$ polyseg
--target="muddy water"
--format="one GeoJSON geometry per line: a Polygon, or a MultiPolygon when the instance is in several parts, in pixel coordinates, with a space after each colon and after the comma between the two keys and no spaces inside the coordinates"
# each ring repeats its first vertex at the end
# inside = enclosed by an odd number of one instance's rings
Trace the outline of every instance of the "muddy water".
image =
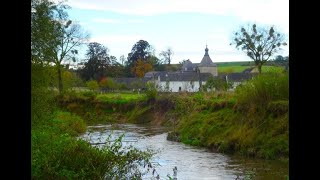
{"type": "MultiPolygon", "coordinates": [[[[167,175],[173,176],[173,168],[177,166],[177,179],[182,180],[193,180],[197,179],[202,180],[219,180],[225,179],[229,180],[240,179],[256,179],[277,180],[286,179],[286,175],[288,175],[288,166],[282,162],[262,160],[254,160],[246,158],[226,155],[225,154],[209,152],[207,149],[195,147],[176,142],[168,141],[166,139],[167,135],[166,130],[160,127],[145,126],[141,126],[129,124],[120,124],[116,125],[100,125],[88,127],[88,131],[80,138],[86,139],[92,143],[104,142],[111,134],[111,139],[115,139],[124,133],[123,143],[125,146],[132,145],[137,148],[144,150],[148,148],[158,152],[151,161],[155,164],[158,164],[156,171],[159,175],[161,179],[169,179],[167,175]]],[[[145,179],[150,179],[151,175],[145,175],[145,179]]]]}

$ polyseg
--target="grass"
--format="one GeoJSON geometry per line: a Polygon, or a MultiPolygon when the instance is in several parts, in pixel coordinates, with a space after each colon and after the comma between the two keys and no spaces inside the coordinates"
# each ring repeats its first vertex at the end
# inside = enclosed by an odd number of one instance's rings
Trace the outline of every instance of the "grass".
{"type": "Polygon", "coordinates": [[[134,102],[142,100],[146,100],[146,95],[141,93],[140,94],[126,93],[108,93],[104,94],[98,94],[96,97],[96,99],[102,102],[106,102],[118,104],[125,104],[130,102],[134,102]]]}
{"type": "Polygon", "coordinates": [[[238,88],[234,93],[230,92],[196,93],[192,95],[181,95],[175,97],[175,108],[172,112],[176,115],[177,123],[177,128],[173,129],[174,133],[179,135],[177,139],[184,143],[197,146],[202,146],[217,150],[226,153],[234,153],[250,157],[255,157],[267,159],[288,159],[289,150],[288,147],[288,124],[289,118],[288,113],[289,109],[288,104],[288,74],[280,74],[273,73],[269,74],[261,75],[245,85],[238,88]]]}
{"type": "MultiPolygon", "coordinates": [[[[256,66],[248,66],[228,64],[227,65],[221,66],[218,65],[218,73],[238,73],[242,72],[246,69],[249,68],[254,67],[256,66]]],[[[275,66],[262,66],[262,73],[271,72],[281,73],[284,69],[283,67],[275,66]]]]}
{"type": "Polygon", "coordinates": [[[218,65],[218,73],[236,73],[244,71],[246,69],[252,67],[250,66],[229,66],[219,67],[218,65]]]}

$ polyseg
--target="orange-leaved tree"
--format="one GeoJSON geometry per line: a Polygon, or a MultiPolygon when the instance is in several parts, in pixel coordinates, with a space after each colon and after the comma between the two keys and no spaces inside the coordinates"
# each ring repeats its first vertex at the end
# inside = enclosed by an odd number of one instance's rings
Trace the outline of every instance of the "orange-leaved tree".
{"type": "Polygon", "coordinates": [[[133,68],[132,67],[132,71],[135,75],[135,76],[140,78],[144,76],[146,72],[147,72],[153,69],[152,65],[150,63],[142,61],[141,59],[138,59],[133,68]]]}

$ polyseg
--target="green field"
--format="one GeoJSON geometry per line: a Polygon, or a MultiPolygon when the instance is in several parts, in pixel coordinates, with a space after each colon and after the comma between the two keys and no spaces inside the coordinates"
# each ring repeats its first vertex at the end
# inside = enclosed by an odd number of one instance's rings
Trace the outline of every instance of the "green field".
{"type": "Polygon", "coordinates": [[[145,94],[131,93],[109,93],[105,94],[98,94],[96,98],[98,100],[103,102],[107,102],[119,104],[124,104],[129,102],[133,102],[141,100],[145,100],[146,99],[146,95],[145,94]]]}
{"type": "MultiPolygon", "coordinates": [[[[229,62],[217,63],[218,69],[218,73],[238,73],[243,71],[248,68],[255,67],[254,62],[251,62],[247,61],[249,62],[229,62]]],[[[262,73],[267,72],[282,72],[284,68],[285,67],[275,66],[262,66],[262,73]]]]}

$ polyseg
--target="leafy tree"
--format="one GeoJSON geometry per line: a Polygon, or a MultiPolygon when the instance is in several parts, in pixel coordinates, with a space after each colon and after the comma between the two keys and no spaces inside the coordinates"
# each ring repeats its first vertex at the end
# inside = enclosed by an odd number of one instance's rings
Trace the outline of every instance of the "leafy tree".
{"type": "Polygon", "coordinates": [[[114,79],[104,77],[104,79],[103,77],[99,83],[100,87],[105,88],[112,89],[116,89],[117,87],[117,83],[112,80],[114,79]]]}
{"type": "Polygon", "coordinates": [[[95,80],[91,80],[87,82],[86,83],[87,87],[91,90],[97,90],[99,87],[99,85],[97,81],[95,80]]]}
{"type": "Polygon", "coordinates": [[[288,45],[284,40],[284,35],[274,30],[274,27],[267,28],[257,28],[256,24],[251,25],[246,28],[242,27],[239,31],[234,34],[233,41],[230,45],[235,45],[237,49],[241,48],[240,49],[245,52],[250,58],[254,60],[255,64],[258,68],[260,75],[261,73],[261,69],[262,65],[266,63],[273,54],[280,50],[280,46],[288,45]]]}
{"type": "Polygon", "coordinates": [[[58,32],[56,31],[57,21],[54,20],[58,13],[59,9],[67,8],[63,5],[59,4],[57,5],[50,1],[46,0],[31,0],[31,59],[32,63],[39,63],[43,64],[44,63],[48,64],[52,58],[53,54],[52,54],[51,50],[56,48],[56,37],[58,36],[58,32]]]}
{"type": "Polygon", "coordinates": [[[278,55],[277,57],[276,55],[275,61],[281,61],[279,62],[284,61],[284,57],[280,55],[278,55]]]}
{"type": "Polygon", "coordinates": [[[152,54],[152,48],[148,42],[144,40],[140,40],[134,45],[131,51],[132,52],[128,54],[128,65],[132,67],[135,63],[136,62],[140,59],[142,61],[146,62],[152,54]]]}
{"type": "Polygon", "coordinates": [[[152,66],[155,71],[165,71],[166,69],[165,65],[161,63],[163,62],[160,60],[160,59],[153,55],[151,55],[148,61],[152,66]]]}
{"type": "Polygon", "coordinates": [[[144,77],[145,73],[151,70],[152,70],[152,65],[150,63],[146,62],[143,61],[139,59],[135,64],[133,68],[132,69],[133,73],[137,76],[136,77],[142,78],[140,77],[144,77]]]}
{"type": "Polygon", "coordinates": [[[79,84],[81,84],[81,79],[78,78],[75,73],[74,73],[70,71],[66,70],[62,72],[63,82],[63,86],[65,90],[69,89],[78,85],[79,84]]]}
{"type": "Polygon", "coordinates": [[[86,55],[89,61],[85,63],[84,67],[80,72],[81,75],[84,80],[87,81],[90,79],[100,80],[104,75],[107,68],[110,64],[110,60],[108,52],[109,52],[108,48],[107,48],[100,44],[96,42],[91,42],[93,43],[89,43],[88,48],[86,55]]]}
{"type": "Polygon", "coordinates": [[[69,7],[69,6],[63,4],[62,2],[56,5],[52,2],[45,0],[32,0],[32,4],[31,9],[32,13],[31,18],[32,29],[31,34],[31,42],[32,62],[38,61],[49,63],[53,63],[56,67],[58,75],[58,87],[60,95],[63,91],[62,72],[61,73],[62,66],[62,62],[70,60],[76,61],[75,56],[78,52],[77,48],[79,48],[82,44],[88,40],[89,36],[87,33],[84,33],[79,24],[74,23],[68,19],[68,15],[66,11],[69,7]]]}
{"type": "Polygon", "coordinates": [[[110,56],[110,60],[111,64],[107,69],[106,75],[112,77],[120,77],[125,75],[125,67],[116,60],[118,59],[114,56],[110,56]]]}
{"type": "Polygon", "coordinates": [[[110,64],[113,65],[120,64],[117,62],[117,58],[114,56],[110,56],[110,64]]]}
{"type": "Polygon", "coordinates": [[[220,78],[216,78],[210,77],[207,81],[205,85],[204,84],[204,88],[205,90],[209,89],[222,90],[227,90],[227,89],[232,87],[232,83],[228,83],[222,79],[220,78]]]}
{"type": "Polygon", "coordinates": [[[162,57],[162,61],[165,63],[170,64],[171,62],[172,57],[174,53],[172,49],[173,48],[168,47],[170,48],[168,48],[164,51],[163,51],[158,55],[162,57]]]}
{"type": "Polygon", "coordinates": [[[105,77],[101,79],[99,83],[99,86],[103,88],[107,87],[107,78],[105,77]]]}

